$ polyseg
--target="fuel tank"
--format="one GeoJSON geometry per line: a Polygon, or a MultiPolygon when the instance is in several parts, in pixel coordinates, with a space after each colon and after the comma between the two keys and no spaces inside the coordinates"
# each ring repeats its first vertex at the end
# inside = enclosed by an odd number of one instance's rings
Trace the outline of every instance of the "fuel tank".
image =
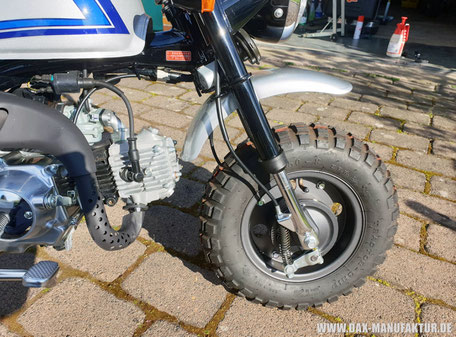
{"type": "Polygon", "coordinates": [[[75,59],[98,58],[123,57],[139,54],[144,48],[147,28],[150,23],[150,19],[145,13],[141,0],[15,0],[3,5],[0,14],[0,59],[4,60],[13,59],[75,59]]]}

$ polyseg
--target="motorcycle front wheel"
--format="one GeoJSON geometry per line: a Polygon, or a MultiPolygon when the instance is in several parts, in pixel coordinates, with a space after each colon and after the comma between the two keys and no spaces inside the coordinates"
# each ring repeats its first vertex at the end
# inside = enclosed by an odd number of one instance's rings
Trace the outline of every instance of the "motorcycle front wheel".
{"type": "MultiPolygon", "coordinates": [[[[225,163],[230,169],[217,169],[208,184],[201,212],[202,223],[201,236],[206,259],[212,264],[218,276],[230,290],[255,302],[274,307],[304,309],[310,306],[319,306],[326,302],[336,301],[340,295],[348,295],[354,287],[360,287],[365,281],[366,276],[373,274],[377,266],[384,261],[386,252],[392,245],[397,226],[396,221],[399,213],[396,192],[388,171],[380,159],[363,143],[349,135],[338,135],[334,129],[318,125],[295,124],[288,127],[276,129],[275,134],[289,161],[286,171],[300,203],[306,207],[316,224],[324,264],[300,268],[291,279],[284,272],[283,231],[276,222],[274,206],[267,196],[258,197],[258,187],[229,154],[225,159],[225,163]]],[[[252,144],[245,142],[236,150],[241,159],[267,187],[280,204],[283,211],[287,210],[275,181],[262,168],[252,144]]],[[[296,235],[288,232],[288,255],[292,260],[306,253],[302,248],[296,235]]]]}

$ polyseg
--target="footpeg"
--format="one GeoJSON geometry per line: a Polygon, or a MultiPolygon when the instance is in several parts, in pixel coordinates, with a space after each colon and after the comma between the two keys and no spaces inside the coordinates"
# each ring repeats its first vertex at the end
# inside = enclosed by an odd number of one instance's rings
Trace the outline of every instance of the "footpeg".
{"type": "Polygon", "coordinates": [[[59,265],[55,262],[49,261],[42,261],[37,264],[33,266],[28,270],[0,269],[0,281],[22,281],[23,286],[32,288],[47,287],[51,286],[59,269],[59,265]]]}

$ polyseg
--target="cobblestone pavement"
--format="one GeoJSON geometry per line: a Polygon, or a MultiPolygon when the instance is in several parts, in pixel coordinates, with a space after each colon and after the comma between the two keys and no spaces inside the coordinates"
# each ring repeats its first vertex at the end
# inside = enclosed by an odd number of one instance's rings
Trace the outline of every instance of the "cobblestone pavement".
{"type": "MultiPolygon", "coordinates": [[[[108,253],[96,248],[83,224],[76,232],[73,251],[59,252],[44,247],[23,256],[1,255],[0,262],[4,265],[20,267],[44,259],[59,260],[61,267],[56,288],[40,290],[27,290],[16,284],[0,284],[0,336],[182,336],[205,335],[234,336],[316,336],[316,323],[329,322],[452,322],[456,330],[456,139],[456,81],[454,72],[441,68],[424,70],[417,66],[406,66],[375,60],[366,61],[343,56],[330,57],[323,53],[281,49],[263,49],[264,63],[259,67],[251,67],[252,73],[278,66],[292,66],[324,72],[350,81],[354,86],[353,92],[343,98],[322,94],[295,94],[267,99],[262,102],[272,125],[299,122],[330,124],[351,133],[367,142],[387,163],[399,191],[401,214],[395,243],[385,262],[374,276],[368,278],[365,285],[337,302],[302,311],[281,311],[260,306],[228,293],[209,270],[200,251],[198,211],[205,184],[215,166],[208,145],[194,164],[184,164],[183,177],[173,197],[153,204],[148,213],[140,239],[125,251],[108,253]]],[[[140,129],[151,125],[177,140],[182,146],[186,130],[199,107],[207,97],[197,97],[192,84],[174,86],[129,79],[120,84],[131,99],[138,117],[136,127],[140,129]]],[[[96,95],[95,102],[103,107],[115,110],[126,116],[120,100],[104,92],[96,95]]],[[[231,116],[227,124],[233,143],[244,140],[245,134],[237,116],[231,116]]],[[[215,137],[218,153],[226,153],[226,148],[218,132],[215,137]]],[[[118,207],[110,210],[112,219],[119,221],[123,211],[118,207]]]]}

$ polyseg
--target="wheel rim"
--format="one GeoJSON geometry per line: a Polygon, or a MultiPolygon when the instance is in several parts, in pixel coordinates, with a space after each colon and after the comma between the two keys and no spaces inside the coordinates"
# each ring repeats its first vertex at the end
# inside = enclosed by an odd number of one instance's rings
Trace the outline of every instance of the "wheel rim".
{"type": "MultiPolygon", "coordinates": [[[[255,196],[249,201],[242,217],[241,226],[241,239],[243,247],[252,263],[261,271],[271,277],[288,282],[301,282],[310,281],[321,278],[334,272],[346,263],[356,250],[363,236],[365,220],[363,207],[358,195],[350,185],[342,179],[331,174],[319,171],[301,170],[287,174],[295,190],[296,195],[301,204],[305,204],[316,224],[319,237],[321,241],[322,254],[325,260],[324,264],[300,268],[292,279],[287,278],[283,270],[282,258],[279,253],[278,242],[274,242],[274,237],[277,230],[274,207],[267,196],[262,199],[266,200],[265,205],[259,206],[255,196]]],[[[292,246],[291,250],[294,258],[304,253],[296,234],[292,233],[292,246]]],[[[284,207],[280,192],[273,180],[270,190],[273,196],[279,200],[282,208],[284,207]]]]}

